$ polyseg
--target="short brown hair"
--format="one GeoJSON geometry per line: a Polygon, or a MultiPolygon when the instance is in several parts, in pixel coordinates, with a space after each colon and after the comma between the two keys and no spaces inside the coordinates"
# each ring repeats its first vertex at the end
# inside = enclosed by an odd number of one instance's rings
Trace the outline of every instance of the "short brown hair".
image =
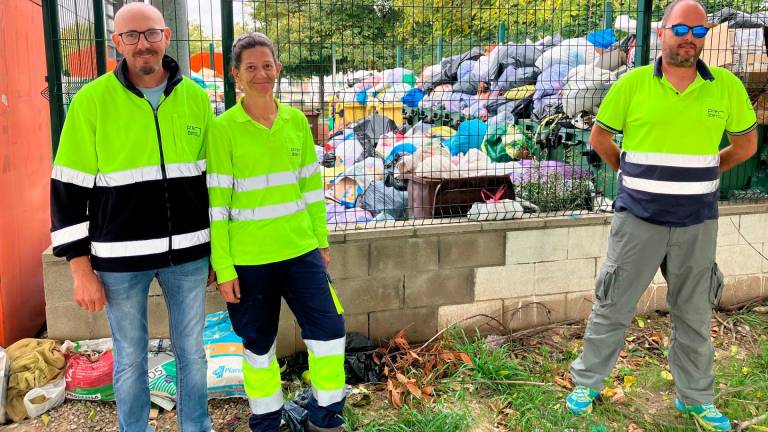
{"type": "Polygon", "coordinates": [[[248,32],[237,37],[233,43],[232,48],[230,63],[235,69],[239,69],[242,59],[242,53],[247,49],[258,47],[264,47],[269,49],[272,55],[274,62],[278,64],[276,49],[271,39],[262,33],[256,32],[248,32]]]}

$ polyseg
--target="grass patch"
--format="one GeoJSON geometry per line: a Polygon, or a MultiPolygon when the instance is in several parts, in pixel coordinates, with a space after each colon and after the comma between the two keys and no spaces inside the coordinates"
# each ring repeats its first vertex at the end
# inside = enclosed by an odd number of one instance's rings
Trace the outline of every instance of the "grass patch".
{"type": "Polygon", "coordinates": [[[395,420],[387,420],[381,421],[375,419],[367,423],[363,423],[362,417],[345,409],[347,426],[348,430],[366,432],[463,432],[468,431],[472,422],[472,417],[468,410],[454,410],[439,404],[434,405],[426,405],[422,407],[411,407],[405,406],[398,412],[399,418],[395,420]]]}

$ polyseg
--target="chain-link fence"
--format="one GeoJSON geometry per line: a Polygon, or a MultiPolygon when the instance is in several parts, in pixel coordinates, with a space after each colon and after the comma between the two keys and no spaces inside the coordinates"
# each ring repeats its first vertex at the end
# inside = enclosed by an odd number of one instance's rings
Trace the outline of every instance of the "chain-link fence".
{"type": "MultiPolygon", "coordinates": [[[[323,168],[329,224],[339,229],[537,217],[610,211],[617,192],[617,174],[590,148],[590,131],[600,104],[611,85],[628,70],[652,62],[661,53],[656,31],[667,1],[527,0],[153,0],[174,32],[168,53],[178,60],[184,72],[207,90],[217,115],[234,104],[239,96],[228,70],[231,40],[246,31],[262,31],[275,41],[283,70],[274,93],[283,102],[302,109],[309,119],[323,168]]],[[[706,0],[711,26],[701,58],[709,65],[729,68],[744,82],[758,115],[759,147],[757,155],[720,177],[721,200],[763,199],[768,192],[764,148],[765,89],[768,78],[765,26],[768,22],[765,4],[751,0],[706,0]]],[[[83,84],[114,67],[120,56],[111,44],[112,16],[126,1],[48,0],[45,5],[51,107],[54,147],[70,98],[83,84]]],[[[721,148],[729,144],[724,135],[721,148]]]]}

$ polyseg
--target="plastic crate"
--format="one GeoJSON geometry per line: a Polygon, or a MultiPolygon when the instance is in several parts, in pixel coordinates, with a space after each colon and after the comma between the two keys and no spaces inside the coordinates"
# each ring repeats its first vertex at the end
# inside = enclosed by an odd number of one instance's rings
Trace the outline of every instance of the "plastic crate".
{"type": "Polygon", "coordinates": [[[475,202],[483,202],[481,191],[486,190],[494,195],[502,186],[506,185],[506,191],[503,195],[502,199],[514,199],[514,187],[509,176],[489,176],[466,178],[446,179],[421,177],[413,175],[405,175],[401,178],[407,182],[409,213],[411,219],[418,219],[452,217],[464,217],[475,202]]]}

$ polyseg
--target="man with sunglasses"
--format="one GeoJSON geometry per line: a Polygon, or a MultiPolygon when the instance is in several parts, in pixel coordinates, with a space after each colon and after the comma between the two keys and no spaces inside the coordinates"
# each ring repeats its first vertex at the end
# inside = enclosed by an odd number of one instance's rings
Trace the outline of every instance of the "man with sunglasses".
{"type": "Polygon", "coordinates": [[[674,0],[667,8],[657,33],[663,52],[653,65],[639,67],[627,73],[613,85],[600,107],[590,142],[606,163],[619,172],[619,182],[606,259],[598,272],[594,305],[585,334],[583,354],[571,365],[572,378],[577,387],[566,399],[567,408],[575,414],[589,413],[623,346],[625,330],[634,316],[637,303],[652,281],[659,267],[668,285],[667,301],[673,325],[668,357],[677,392],[675,406],[708,430],[731,431],[729,419],[714,407],[713,347],[710,338],[711,308],[718,303],[723,288],[723,277],[715,262],[720,174],[743,162],[755,153],[757,145],[756,117],[743,84],[732,73],[722,68],[708,66],[699,59],[709,27],[704,7],[697,0],[674,0]],[[724,131],[728,134],[731,146],[718,150],[724,131]],[[613,141],[613,134],[624,133],[621,150],[613,141]]]}
{"type": "Polygon", "coordinates": [[[85,85],[74,97],[67,114],[53,168],[51,187],[53,254],[68,258],[73,275],[75,302],[92,313],[106,307],[114,344],[114,385],[120,432],[143,432],[149,430],[150,397],[147,372],[148,331],[147,322],[148,292],[151,281],[157,277],[165,298],[176,365],[178,430],[185,432],[211,431],[207,402],[207,366],[202,337],[205,315],[205,287],[211,279],[209,272],[210,239],[205,168],[205,133],[213,113],[206,93],[190,79],[183,77],[176,61],[164,54],[172,35],[158,9],[143,3],[128,3],[115,14],[112,40],[123,58],[114,70],[85,85]]]}

